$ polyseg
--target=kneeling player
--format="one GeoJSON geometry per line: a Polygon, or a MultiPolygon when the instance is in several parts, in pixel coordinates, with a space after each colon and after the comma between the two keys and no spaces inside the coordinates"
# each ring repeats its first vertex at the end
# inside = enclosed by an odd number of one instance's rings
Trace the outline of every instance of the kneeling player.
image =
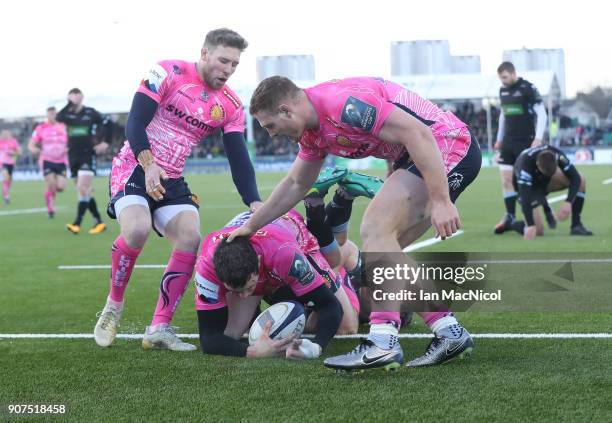
{"type": "Polygon", "coordinates": [[[340,283],[321,252],[315,239],[308,231],[301,217],[294,209],[267,225],[248,238],[239,238],[231,243],[224,242],[230,233],[246,221],[251,213],[242,213],[223,228],[210,234],[203,243],[196,267],[196,302],[202,351],[206,354],[213,354],[252,357],[267,357],[283,354],[288,358],[317,358],[336,333],[343,318],[342,306],[333,291],[344,292],[340,289],[340,283]],[[317,325],[313,341],[304,339],[271,341],[266,330],[257,343],[249,347],[239,339],[247,331],[264,296],[279,300],[293,299],[305,304],[311,304],[317,315],[317,325]],[[288,291],[294,295],[288,299],[288,291]]]}
{"type": "Polygon", "coordinates": [[[585,197],[586,182],[563,152],[557,148],[546,145],[527,149],[522,152],[516,162],[514,169],[514,184],[518,191],[525,222],[518,221],[513,224],[513,228],[523,234],[525,240],[532,240],[538,235],[543,235],[544,231],[539,207],[545,203],[547,194],[569,188],[566,200],[561,204],[558,214],[558,220],[562,221],[567,219],[571,213],[572,218],[570,234],[588,236],[594,234],[581,223],[581,213],[584,205],[585,197]]]}

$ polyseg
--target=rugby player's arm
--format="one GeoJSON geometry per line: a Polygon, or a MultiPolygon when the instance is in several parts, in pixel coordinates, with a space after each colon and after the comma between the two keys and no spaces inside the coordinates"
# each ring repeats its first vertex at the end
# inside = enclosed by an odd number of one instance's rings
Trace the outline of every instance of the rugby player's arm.
{"type": "Polygon", "coordinates": [[[134,96],[131,108],[128,117],[126,128],[126,136],[131,149],[136,159],[142,151],[151,149],[146,129],[152,120],[159,104],[146,95],[142,93],[137,92],[134,96]]]}
{"type": "Polygon", "coordinates": [[[442,239],[453,234],[461,226],[458,213],[450,199],[447,179],[445,170],[437,143],[430,130],[427,126],[412,116],[396,107],[382,125],[378,137],[383,141],[394,144],[401,144],[405,147],[416,166],[422,175],[428,190],[429,196],[432,203],[432,225],[442,239]]]}
{"type": "MultiPolygon", "coordinates": [[[[297,157],[291,167],[287,175],[276,187],[269,197],[260,208],[258,208],[242,228],[235,231],[231,234],[242,235],[240,229],[245,229],[249,233],[253,233],[287,212],[302,200],[317,178],[323,164],[324,160],[311,161],[307,161],[297,157]]],[[[233,239],[233,235],[229,238],[233,239]]]]}
{"type": "Polygon", "coordinates": [[[260,202],[261,200],[257,187],[255,172],[249,156],[244,136],[242,132],[231,132],[223,134],[223,143],[227,158],[229,163],[233,181],[241,197],[244,204],[250,207],[255,202],[260,202]]]}
{"type": "Polygon", "coordinates": [[[524,181],[518,180],[518,194],[521,201],[521,206],[523,214],[525,219],[526,225],[530,227],[535,226],[535,222],[533,218],[532,196],[533,190],[532,186],[524,181]]]}
{"type": "Polygon", "coordinates": [[[496,149],[500,149],[503,142],[503,136],[505,128],[505,119],[504,115],[502,111],[500,111],[498,126],[497,136],[496,141],[494,148],[496,149]]]}
{"type": "Polygon", "coordinates": [[[226,306],[221,308],[212,310],[198,310],[199,331],[201,347],[203,354],[245,357],[247,354],[248,345],[224,334],[228,319],[228,307],[226,306]]]}
{"type": "Polygon", "coordinates": [[[334,294],[324,283],[313,290],[299,297],[300,302],[305,304],[310,302],[314,303],[313,308],[317,315],[317,327],[314,339],[311,341],[317,344],[323,349],[327,346],[337,332],[343,317],[343,312],[342,307],[334,294]]]}

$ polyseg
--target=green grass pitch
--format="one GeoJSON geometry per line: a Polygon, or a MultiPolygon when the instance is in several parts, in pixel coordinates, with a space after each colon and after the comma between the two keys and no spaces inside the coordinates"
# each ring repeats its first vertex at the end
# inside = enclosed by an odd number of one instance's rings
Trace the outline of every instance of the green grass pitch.
{"type": "MultiPolygon", "coordinates": [[[[612,421],[610,394],[612,387],[612,339],[477,339],[473,359],[425,369],[402,369],[396,373],[372,372],[359,375],[338,375],[324,369],[322,361],[290,362],[280,359],[249,360],[160,351],[142,351],[139,340],[118,339],[110,349],[98,348],[92,339],[0,339],[0,421],[192,421],[196,422],[245,421],[487,421],[612,421]],[[7,411],[8,404],[67,404],[68,410],[63,416],[10,416],[7,411]]],[[[74,218],[76,198],[74,185],[70,180],[66,191],[57,197],[57,216],[51,221],[44,212],[29,213],[27,209],[44,208],[43,182],[15,182],[10,206],[0,205],[0,334],[34,334],[91,333],[107,293],[109,270],[58,270],[59,265],[109,265],[110,245],[118,233],[118,224],[106,218],[110,230],[95,237],[84,232],[74,237],[63,226],[74,218]]],[[[587,198],[582,220],[596,235],[590,238],[570,237],[567,221],[530,244],[515,234],[493,235],[491,230],[503,213],[497,168],[483,169],[478,179],[457,201],[465,234],[426,248],[422,251],[610,253],[612,259],[612,185],[601,182],[612,177],[612,166],[579,167],[587,179],[587,198]]],[[[499,313],[470,311],[458,314],[459,319],[472,333],[612,333],[612,312],[499,313]]],[[[229,175],[187,175],[191,189],[200,195],[202,234],[218,228],[243,208],[229,175]]],[[[136,269],[127,289],[121,333],[141,334],[150,320],[156,303],[161,269],[136,269]]],[[[173,322],[182,334],[198,332],[193,304],[193,286],[189,287],[173,322]]],[[[171,246],[152,233],[138,264],[166,264],[171,246]]],[[[407,359],[422,354],[428,339],[403,339],[402,343],[407,359]]],[[[368,200],[356,199],[350,236],[359,243],[359,222],[368,200]]],[[[258,181],[263,197],[268,195],[282,174],[259,174],[258,181]]],[[[323,356],[345,352],[355,345],[354,340],[334,340],[323,356]]],[[[96,178],[96,199],[103,210],[107,199],[107,179],[96,178]]],[[[407,332],[424,334],[428,331],[417,316],[407,332]]],[[[600,297],[612,299],[612,294],[603,285],[600,297]]],[[[84,230],[92,223],[90,216],[85,217],[84,230]]]]}

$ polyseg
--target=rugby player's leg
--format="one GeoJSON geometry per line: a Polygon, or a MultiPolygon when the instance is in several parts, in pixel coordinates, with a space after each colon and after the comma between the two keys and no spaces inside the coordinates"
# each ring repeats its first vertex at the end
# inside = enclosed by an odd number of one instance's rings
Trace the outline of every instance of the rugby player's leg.
{"type": "Polygon", "coordinates": [[[55,194],[57,190],[57,185],[56,174],[52,172],[48,172],[44,177],[45,181],[45,190],[44,194],[45,202],[47,209],[49,217],[53,219],[55,210],[54,207],[54,200],[55,194]]]}
{"type": "MultiPolygon", "coordinates": [[[[582,235],[589,236],[594,234],[584,226],[581,220],[581,213],[584,206],[586,195],[586,180],[582,174],[580,174],[580,185],[575,199],[571,204],[571,224],[570,235],[582,235]]],[[[551,192],[567,189],[570,185],[570,181],[560,169],[557,169],[548,186],[548,191],[551,192]]],[[[565,220],[567,216],[560,213],[559,220],[565,220]]]]}
{"type": "Polygon", "coordinates": [[[516,203],[518,195],[512,183],[513,169],[512,164],[500,164],[499,167],[500,171],[500,175],[506,214],[496,226],[495,225],[494,232],[496,234],[501,234],[510,229],[511,225],[515,218],[516,208],[516,203]]]}
{"type": "Polygon", "coordinates": [[[197,256],[197,250],[201,240],[199,215],[196,208],[189,204],[163,206],[154,212],[155,227],[158,231],[168,238],[173,247],[170,259],[160,282],[160,293],[156,308],[150,325],[147,329],[143,341],[143,348],[147,349],[156,347],[178,351],[189,351],[197,349],[194,345],[181,342],[169,325],[192,276],[197,256]]]}
{"type": "Polygon", "coordinates": [[[78,197],[77,214],[72,224],[73,225],[67,225],[68,229],[75,234],[80,232],[80,228],[84,215],[88,208],[91,196],[91,188],[94,175],[93,171],[78,169],[76,176],[76,185],[78,197]]]}
{"type": "Polygon", "coordinates": [[[12,176],[7,168],[3,166],[2,170],[3,182],[3,197],[5,204],[9,204],[10,200],[10,188],[12,180],[12,176]]]}
{"type": "Polygon", "coordinates": [[[120,226],[120,234],[113,243],[111,250],[111,274],[109,292],[106,304],[94,329],[95,342],[100,346],[106,347],[111,345],[116,335],[124,304],[124,294],[136,261],[145,243],[151,229],[151,218],[146,200],[141,197],[132,195],[123,197],[115,203],[115,209],[120,226]]]}
{"type": "Polygon", "coordinates": [[[256,316],[255,315],[261,302],[262,296],[257,296],[253,295],[245,298],[243,298],[230,292],[226,297],[226,301],[228,308],[228,320],[226,328],[224,332],[225,335],[235,339],[239,339],[246,333],[248,333],[250,326],[256,316]]]}
{"type": "MultiPolygon", "coordinates": [[[[419,225],[427,216],[428,192],[423,180],[414,174],[404,169],[398,169],[387,179],[379,192],[366,209],[361,226],[362,250],[364,254],[389,253],[389,262],[395,265],[411,264],[402,251],[399,241],[400,237],[412,227],[419,225]]],[[[374,311],[370,315],[370,332],[366,341],[357,346],[351,353],[326,359],[324,365],[335,369],[356,370],[375,368],[393,369],[403,364],[403,353],[398,340],[398,329],[401,325],[399,301],[382,301],[376,303],[374,311]]],[[[384,292],[399,292],[404,289],[407,282],[398,278],[386,280],[379,287],[384,292]]]]}

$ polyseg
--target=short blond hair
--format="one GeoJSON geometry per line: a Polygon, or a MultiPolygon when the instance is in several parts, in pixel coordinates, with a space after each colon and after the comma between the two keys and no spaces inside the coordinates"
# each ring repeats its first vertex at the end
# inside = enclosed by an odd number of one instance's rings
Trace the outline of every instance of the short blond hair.
{"type": "Polygon", "coordinates": [[[296,99],[301,90],[288,78],[281,76],[273,76],[262,80],[255,90],[251,98],[250,105],[250,113],[255,114],[262,111],[271,112],[277,109],[280,104],[285,100],[289,99],[293,100],[296,99]]]}

